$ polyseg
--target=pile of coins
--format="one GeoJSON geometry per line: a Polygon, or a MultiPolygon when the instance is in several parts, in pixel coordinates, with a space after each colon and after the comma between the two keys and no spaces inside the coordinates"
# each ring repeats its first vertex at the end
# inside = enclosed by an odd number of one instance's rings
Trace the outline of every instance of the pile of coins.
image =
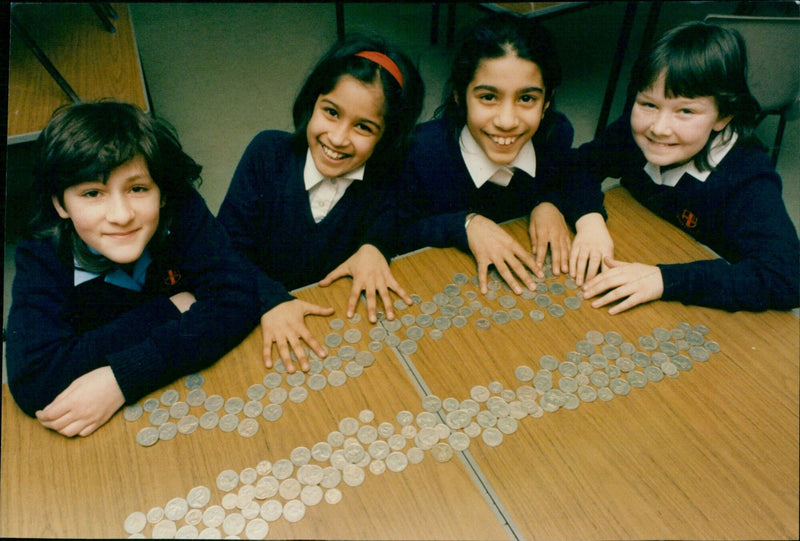
{"type": "Polygon", "coordinates": [[[125,520],[124,529],[132,537],[142,537],[147,524],[152,524],[152,537],[215,538],[245,534],[248,539],[265,539],[269,532],[269,523],[281,518],[295,523],[305,516],[306,509],[324,500],[330,504],[338,503],[342,496],[339,483],[354,487],[364,483],[367,470],[374,475],[402,471],[410,464],[420,464],[428,451],[436,462],[448,462],[457,453],[467,451],[472,439],[479,437],[490,448],[502,444],[504,437],[515,432],[519,421],[527,417],[537,418],[560,409],[575,410],[581,402],[606,401],[667,377],[678,377],[680,372],[691,369],[694,361],[704,362],[721,349],[717,343],[704,337],[710,330],[705,326],[681,322],[674,329],[656,328],[652,334],[638,337],[636,343],[624,341],[620,332],[590,330],[561,361],[551,355],[544,355],[538,360],[539,368],[522,364],[513,371],[520,384],[516,389],[506,388],[498,381],[472,387],[468,399],[445,398],[429,395],[422,399],[422,411],[417,414],[405,410],[397,413],[395,421],[376,424],[372,410],[362,410],[357,418],[349,417],[340,420],[337,429],[311,447],[297,447],[285,458],[273,463],[267,460],[240,472],[225,470],[218,475],[216,486],[222,494],[220,501],[200,511],[211,502],[210,489],[196,486],[185,498],[178,497],[147,512],[135,511],[125,520]]]}

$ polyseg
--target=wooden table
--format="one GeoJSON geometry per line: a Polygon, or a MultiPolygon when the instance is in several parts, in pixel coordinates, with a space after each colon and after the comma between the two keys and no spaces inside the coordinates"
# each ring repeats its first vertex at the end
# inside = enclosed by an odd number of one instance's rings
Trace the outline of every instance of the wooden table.
{"type": "MultiPolygon", "coordinates": [[[[219,504],[225,494],[216,487],[217,474],[289,457],[293,449],[323,441],[345,416],[357,418],[363,409],[375,412],[374,426],[388,420],[400,431],[395,415],[402,410],[421,413],[421,393],[466,400],[474,386],[498,382],[507,390],[530,384],[516,380],[513,369],[524,363],[538,370],[540,356],[550,354],[563,361],[589,330],[616,331],[632,344],[658,327],[673,329],[681,322],[705,325],[722,350],[687,371],[620,396],[519,420],[517,432],[505,435],[500,446],[490,447],[478,436],[449,462],[438,463],[428,451],[420,464],[411,464],[400,473],[367,474],[362,486],[340,485],[342,502],[309,506],[302,521],[271,521],[268,538],[427,539],[794,539],[798,538],[798,319],[790,313],[731,313],[664,302],[650,303],[614,317],[588,306],[537,322],[528,317],[534,301],[517,299],[524,318],[484,330],[475,327],[476,313],[464,327],[445,329],[440,339],[432,339],[428,328],[415,353],[407,355],[385,345],[360,377],[349,378],[344,386],[311,391],[305,403],[283,403],[284,415],[275,423],[259,418],[259,431],[252,437],[204,429],[144,448],[134,442],[137,431],[150,424],[145,418],[130,423],[118,415],[88,439],[67,439],[45,430],[18,410],[4,385],[0,485],[0,535],[10,537],[126,537],[123,525],[128,514],[160,506],[202,484],[212,490],[209,505],[219,504]]],[[[618,258],[655,263],[706,257],[705,249],[637,204],[619,187],[606,196],[618,258]]],[[[393,261],[395,275],[426,302],[442,291],[457,272],[474,273],[474,262],[463,253],[448,249],[422,251],[393,261]]],[[[267,373],[259,361],[260,335],[256,332],[204,374],[206,394],[245,397],[246,390],[267,373]]],[[[342,319],[349,285],[344,280],[327,289],[315,287],[296,292],[300,298],[334,306],[342,319]]],[[[369,324],[362,304],[360,323],[344,323],[363,332],[357,350],[367,351],[369,324]]],[[[310,320],[319,337],[330,333],[330,317],[310,320]]],[[[522,220],[505,226],[523,239],[527,224],[522,220]]],[[[484,306],[501,309],[497,302],[479,297],[484,306]]],[[[419,315],[420,305],[399,313],[419,315]]],[[[172,386],[186,396],[182,381],[172,386]]]]}
{"type": "MultiPolygon", "coordinates": [[[[135,104],[147,112],[149,107],[142,70],[128,7],[124,4],[112,4],[119,18],[115,22],[116,31],[112,33],[104,28],[102,22],[87,3],[75,3],[61,4],[19,3],[14,6],[14,15],[53,65],[83,101],[111,98],[135,104]]],[[[9,40],[9,63],[8,140],[9,144],[32,141],[46,125],[55,109],[72,102],[17,34],[11,30],[9,40]]]]}

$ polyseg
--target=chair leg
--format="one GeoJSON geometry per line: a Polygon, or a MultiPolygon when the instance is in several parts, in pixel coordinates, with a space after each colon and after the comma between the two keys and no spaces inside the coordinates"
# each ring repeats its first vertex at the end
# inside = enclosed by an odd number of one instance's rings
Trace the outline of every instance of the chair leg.
{"type": "Polygon", "coordinates": [[[784,110],[780,115],[773,148],[771,154],[773,166],[777,166],[777,163],[781,145],[786,123],[786,113],[784,110]]]}
{"type": "Polygon", "coordinates": [[[110,33],[115,33],[116,29],[111,19],[110,13],[106,10],[104,6],[93,1],[90,5],[97,15],[101,21],[105,29],[110,33]]]}

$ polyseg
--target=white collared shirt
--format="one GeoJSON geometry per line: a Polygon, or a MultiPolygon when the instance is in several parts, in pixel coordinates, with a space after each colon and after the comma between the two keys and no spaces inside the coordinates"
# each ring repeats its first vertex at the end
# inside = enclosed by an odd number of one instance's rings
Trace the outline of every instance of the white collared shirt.
{"type": "MultiPolygon", "coordinates": [[[[711,173],[711,170],[700,171],[693,160],[682,165],[662,172],[660,166],[647,162],[644,168],[644,170],[655,184],[672,187],[676,186],[682,176],[687,173],[699,181],[704,182],[711,173]]],[[[709,151],[709,163],[711,167],[716,167],[733,147],[738,139],[738,134],[734,132],[728,141],[724,142],[725,131],[716,136],[709,151]]]]}
{"type": "Polygon", "coordinates": [[[319,172],[313,160],[310,149],[308,149],[304,169],[304,180],[305,188],[308,193],[310,206],[315,222],[319,224],[343,196],[348,187],[356,180],[362,180],[365,169],[365,164],[349,172],[346,177],[330,178],[326,177],[319,172]]]}
{"type": "Polygon", "coordinates": [[[470,175],[476,187],[479,188],[489,181],[493,182],[502,186],[507,186],[515,169],[521,169],[532,177],[536,176],[536,155],[533,145],[526,143],[512,162],[506,165],[493,163],[474,139],[467,126],[464,126],[459,137],[461,153],[470,175]]]}
{"type": "MultiPolygon", "coordinates": [[[[146,275],[147,270],[152,260],[149,250],[145,248],[140,257],[135,263],[132,274],[130,275],[118,267],[117,267],[105,274],[104,282],[137,292],[142,290],[145,283],[146,275]]],[[[100,274],[94,273],[81,269],[77,260],[74,260],[74,287],[100,276],[100,274]]]]}

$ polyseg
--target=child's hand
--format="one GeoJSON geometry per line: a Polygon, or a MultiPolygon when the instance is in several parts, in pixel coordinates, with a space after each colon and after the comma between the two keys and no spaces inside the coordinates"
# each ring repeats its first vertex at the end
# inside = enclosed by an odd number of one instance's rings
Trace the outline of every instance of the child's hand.
{"type": "Polygon", "coordinates": [[[583,286],[584,298],[588,299],[607,291],[605,295],[591,303],[592,307],[598,308],[610,303],[625,298],[623,301],[609,309],[609,314],[616,314],[642,303],[661,298],[663,291],[663,280],[660,269],[656,266],[647,265],[639,263],[628,263],[606,258],[604,261],[605,267],[602,272],[590,280],[583,286]]]}
{"type": "Polygon", "coordinates": [[[76,379],[45,408],[36,412],[36,417],[42,425],[69,437],[77,435],[87,436],[108,421],[112,415],[124,405],[125,400],[110,366],[105,366],[89,372],[76,379]]]}
{"type": "Polygon", "coordinates": [[[569,269],[569,258],[571,246],[571,237],[563,215],[556,206],[548,202],[543,202],[536,206],[531,213],[529,229],[532,251],[536,256],[536,262],[539,267],[543,267],[549,244],[551,256],[553,274],[558,275],[562,272],[567,273],[569,269]]]}
{"type": "Polygon", "coordinates": [[[321,358],[325,357],[327,353],[315,338],[305,324],[304,319],[305,315],[318,315],[327,316],[334,313],[334,308],[317,305],[298,299],[294,299],[280,304],[263,314],[261,318],[261,326],[263,341],[263,359],[267,368],[273,368],[272,351],[272,344],[276,343],[281,358],[288,372],[293,373],[296,369],[291,358],[291,351],[293,351],[302,371],[306,372],[311,368],[303,345],[303,341],[321,358]]]}
{"type": "Polygon", "coordinates": [[[542,277],[542,271],[530,253],[525,249],[503,229],[493,221],[481,215],[475,215],[468,224],[467,233],[470,249],[475,257],[478,268],[479,284],[481,291],[484,295],[488,293],[488,267],[493,264],[499,273],[514,292],[518,295],[522,293],[522,289],[515,277],[520,278],[531,291],[535,290],[536,284],[527,272],[526,267],[542,277]]]}
{"type": "Polygon", "coordinates": [[[347,308],[347,318],[353,317],[362,289],[366,295],[369,321],[373,323],[377,322],[376,305],[376,290],[380,296],[383,303],[387,319],[394,319],[393,305],[389,292],[390,288],[408,304],[412,304],[412,299],[393,277],[386,259],[376,247],[366,243],[354,254],[319,282],[319,286],[326,287],[338,279],[349,275],[353,277],[353,282],[347,308]]]}
{"type": "Polygon", "coordinates": [[[584,280],[589,281],[599,272],[604,259],[614,257],[614,245],[602,215],[598,213],[590,213],[581,217],[576,223],[576,234],[570,254],[569,267],[569,273],[575,279],[578,286],[583,285],[584,280]]]}

